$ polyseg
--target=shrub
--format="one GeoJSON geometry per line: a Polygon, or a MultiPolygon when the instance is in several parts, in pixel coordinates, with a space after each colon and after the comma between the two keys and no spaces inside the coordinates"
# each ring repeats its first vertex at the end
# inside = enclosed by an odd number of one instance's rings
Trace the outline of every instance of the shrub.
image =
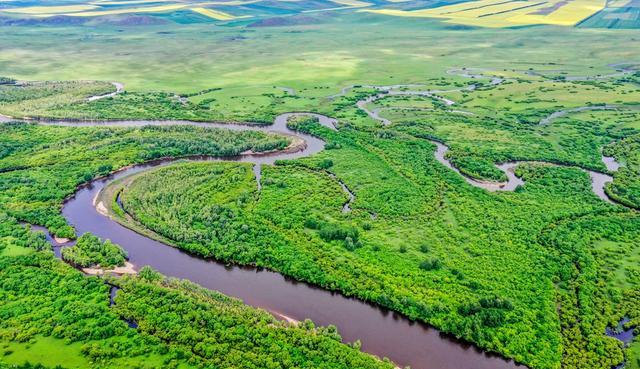
{"type": "Polygon", "coordinates": [[[437,258],[432,258],[422,261],[420,264],[420,269],[427,271],[436,270],[438,270],[442,268],[442,262],[437,258]]]}

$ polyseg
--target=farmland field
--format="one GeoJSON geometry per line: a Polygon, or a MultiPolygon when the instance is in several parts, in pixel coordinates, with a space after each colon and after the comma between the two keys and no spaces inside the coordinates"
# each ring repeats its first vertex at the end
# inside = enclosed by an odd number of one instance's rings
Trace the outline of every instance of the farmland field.
{"type": "Polygon", "coordinates": [[[0,0],[0,368],[264,368],[563,369],[640,368],[640,81],[640,3],[636,0],[393,0],[96,0],[0,0]]]}

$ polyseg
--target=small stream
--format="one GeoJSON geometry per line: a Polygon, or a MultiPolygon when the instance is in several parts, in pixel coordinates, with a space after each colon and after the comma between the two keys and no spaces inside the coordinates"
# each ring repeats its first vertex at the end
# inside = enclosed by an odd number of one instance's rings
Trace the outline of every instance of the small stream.
{"type": "Polygon", "coordinates": [[[624,329],[624,325],[630,321],[628,318],[623,318],[618,324],[618,326],[614,329],[607,327],[606,330],[606,335],[617,339],[622,342],[625,346],[629,345],[633,341],[634,337],[634,328],[624,329]]]}
{"type": "Polygon", "coordinates": [[[107,98],[114,97],[118,94],[124,91],[124,84],[117,82],[112,82],[112,85],[114,85],[116,89],[116,91],[109,93],[101,95],[93,96],[87,98],[87,101],[90,102],[107,98]]]}
{"type": "MultiPolygon", "coordinates": [[[[515,175],[515,169],[519,164],[526,163],[536,163],[561,166],[560,164],[538,161],[514,161],[498,164],[495,166],[507,176],[507,182],[478,181],[463,174],[445,157],[450,148],[438,141],[429,140],[437,146],[435,157],[439,162],[463,176],[466,182],[476,187],[482,188],[489,191],[513,191],[519,186],[525,183],[523,180],[515,175]]],[[[606,184],[613,181],[613,177],[607,174],[586,169],[579,168],[588,173],[590,177],[592,190],[595,195],[602,200],[612,204],[617,204],[606,194],[605,189],[606,184]]],[[[616,162],[614,158],[602,156],[602,159],[610,170],[619,168],[620,164],[616,162]]]]}
{"type": "Polygon", "coordinates": [[[614,110],[618,108],[617,106],[613,105],[592,105],[588,106],[585,106],[560,110],[552,113],[548,116],[539,121],[539,125],[547,125],[553,121],[557,119],[573,113],[581,112],[585,111],[608,110],[614,110]]]}
{"type": "MultiPolygon", "coordinates": [[[[436,145],[435,159],[462,176],[470,185],[490,191],[513,191],[519,186],[524,184],[523,180],[515,175],[515,168],[522,163],[543,163],[551,165],[560,165],[560,164],[537,161],[514,161],[497,164],[496,168],[503,172],[507,177],[507,182],[497,182],[476,180],[465,175],[445,157],[450,148],[443,143],[434,140],[428,140],[436,145]]],[[[367,105],[384,97],[397,95],[424,96],[435,98],[439,98],[436,93],[458,91],[462,89],[443,91],[439,90],[421,91],[403,91],[391,90],[392,86],[385,86],[384,92],[379,94],[369,96],[365,99],[356,102],[357,107],[366,112],[371,118],[380,122],[384,125],[389,125],[393,122],[379,115],[380,109],[369,110],[367,105]]],[[[612,204],[618,204],[605,193],[605,185],[613,181],[613,177],[608,174],[581,168],[590,175],[593,193],[602,200],[612,204]]],[[[589,106],[563,110],[554,113],[541,121],[540,125],[545,125],[558,118],[573,112],[592,110],[615,109],[615,106],[607,105],[603,106],[589,106]]],[[[603,155],[602,160],[608,170],[615,173],[621,165],[612,157],[607,157],[603,155]]],[[[481,75],[467,74],[466,70],[460,68],[461,75],[470,78],[488,78],[481,75]]],[[[444,99],[445,104],[449,106],[456,102],[444,99]]],[[[504,79],[495,79],[492,84],[502,83],[504,79]]],[[[463,90],[472,90],[476,87],[472,85],[463,90]]],[[[458,113],[467,113],[463,111],[454,111],[458,113]]]]}

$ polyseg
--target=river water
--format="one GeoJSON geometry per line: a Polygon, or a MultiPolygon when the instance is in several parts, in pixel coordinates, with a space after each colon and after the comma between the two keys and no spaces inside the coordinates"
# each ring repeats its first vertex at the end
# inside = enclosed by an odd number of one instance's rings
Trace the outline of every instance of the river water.
{"type": "Polygon", "coordinates": [[[308,318],[320,325],[336,324],[345,342],[350,342],[361,339],[363,351],[388,357],[400,366],[410,365],[413,369],[487,369],[514,368],[516,365],[497,356],[486,354],[474,347],[451,338],[426,325],[412,322],[396,313],[304,283],[294,281],[274,272],[247,267],[230,266],[211,260],[205,260],[141,235],[98,213],[93,204],[94,199],[101,189],[112,180],[149,168],[155,165],[142,165],[119,173],[107,179],[102,179],[80,190],[64,205],[63,214],[79,233],[90,232],[102,238],[107,238],[120,245],[128,252],[130,262],[137,266],[149,265],[166,275],[190,280],[203,286],[241,299],[247,304],[265,309],[282,318],[289,320],[302,320],[308,318]]]}
{"type": "MultiPolygon", "coordinates": [[[[520,367],[512,361],[496,355],[486,353],[472,345],[458,340],[422,323],[413,322],[401,315],[365,302],[287,278],[275,272],[248,267],[232,266],[211,260],[205,260],[141,235],[98,213],[95,207],[94,200],[101,190],[113,180],[161,165],[167,165],[167,160],[135,166],[121,171],[109,177],[96,180],[80,189],[64,205],[62,213],[79,235],[88,232],[121,245],[128,253],[130,262],[138,268],[147,264],[167,276],[188,279],[203,286],[241,299],[247,304],[267,310],[279,318],[291,321],[311,319],[318,325],[336,325],[345,342],[362,341],[362,351],[389,358],[400,366],[410,366],[415,369],[501,369],[520,367]]],[[[93,126],[195,125],[205,127],[239,130],[251,129],[294,136],[305,141],[301,151],[255,155],[249,154],[226,159],[204,158],[200,160],[232,160],[255,163],[259,176],[261,165],[273,164],[276,160],[300,158],[319,152],[324,148],[324,142],[318,138],[289,130],[286,126],[287,118],[298,113],[291,113],[278,116],[273,125],[267,127],[174,121],[170,122],[142,122],[136,121],[102,122],[38,122],[46,125],[93,126]]],[[[314,114],[320,119],[321,124],[335,130],[335,120],[314,114]]]]}
{"type": "MultiPolygon", "coordinates": [[[[147,264],[167,276],[188,279],[205,287],[242,299],[247,304],[265,309],[281,319],[297,321],[309,318],[319,325],[336,325],[345,342],[361,340],[362,350],[383,357],[387,357],[400,366],[410,366],[415,369],[498,369],[519,367],[514,362],[495,355],[485,353],[473,346],[441,333],[429,326],[412,321],[398,314],[368,303],[287,278],[275,272],[248,267],[230,266],[211,260],[205,260],[139,234],[97,212],[94,202],[100,191],[112,181],[145,170],[172,162],[160,161],[135,166],[121,171],[107,178],[99,179],[81,188],[64,205],[63,214],[79,235],[88,232],[121,245],[128,253],[130,261],[138,268],[147,264]]],[[[273,164],[276,160],[300,158],[319,152],[324,148],[324,142],[318,138],[287,129],[286,122],[291,115],[302,114],[317,116],[324,127],[335,129],[335,120],[320,115],[307,113],[287,113],[277,117],[273,125],[266,127],[228,124],[169,121],[154,122],[146,121],[92,122],[39,122],[51,125],[88,126],[195,125],[205,127],[238,130],[256,130],[289,135],[305,141],[298,151],[278,152],[270,154],[248,154],[232,158],[202,158],[199,160],[230,160],[255,163],[258,180],[261,165],[273,164]]],[[[516,163],[507,163],[498,167],[506,172],[510,180],[503,185],[475,181],[465,177],[470,184],[492,190],[512,190],[523,182],[512,173],[516,163]]],[[[436,147],[436,160],[457,171],[445,157],[448,147],[435,141],[436,147]]]]}
{"type": "MultiPolygon", "coordinates": [[[[267,310],[281,319],[297,321],[309,318],[319,325],[336,325],[345,342],[361,340],[362,350],[383,357],[387,357],[400,366],[410,366],[414,369],[501,369],[521,367],[510,360],[483,352],[473,345],[459,341],[424,324],[412,321],[401,315],[368,303],[287,278],[275,272],[249,267],[227,265],[211,260],[205,260],[139,234],[97,212],[94,201],[101,190],[112,181],[145,170],[170,163],[169,160],[135,166],[95,181],[81,188],[64,205],[63,214],[79,235],[88,232],[121,245],[128,253],[129,259],[137,268],[148,265],[168,276],[187,279],[213,290],[242,299],[247,304],[267,310]]],[[[293,159],[311,155],[324,149],[324,142],[318,138],[292,131],[285,126],[289,116],[301,114],[317,116],[324,127],[335,129],[335,120],[321,115],[309,113],[288,113],[277,116],[273,125],[266,127],[235,124],[201,123],[181,121],[56,122],[38,122],[47,125],[84,126],[112,126],[139,127],[149,125],[195,125],[203,127],[237,130],[255,130],[289,135],[305,141],[300,150],[261,155],[249,154],[226,159],[204,158],[199,160],[230,160],[253,163],[259,186],[261,165],[273,164],[277,160],[293,159]]],[[[491,183],[476,181],[465,176],[465,180],[472,185],[494,191],[511,191],[524,182],[512,173],[517,163],[505,163],[497,166],[507,174],[509,181],[504,183],[491,183]]],[[[607,175],[590,171],[595,194],[608,201],[602,187],[612,178],[607,175]]],[[[384,95],[423,95],[442,99],[446,105],[453,105],[453,101],[438,97],[436,93],[445,91],[393,91],[392,85],[384,95]]],[[[437,146],[435,157],[439,162],[460,173],[445,157],[448,147],[441,143],[433,141],[437,146]]],[[[382,93],[359,102],[357,106],[366,111],[366,105],[382,97],[382,93]]],[[[349,212],[353,195],[344,184],[339,182],[350,198],[342,211],[349,212]]],[[[50,239],[58,255],[60,248],[69,244],[56,245],[55,240],[50,239]]],[[[616,163],[603,158],[609,169],[613,169],[616,163]]],[[[376,113],[374,118],[385,124],[390,123],[376,113]]],[[[490,84],[499,84],[503,80],[495,77],[490,84]]],[[[117,86],[116,94],[122,90],[122,86],[117,86]]],[[[111,299],[117,290],[111,289],[111,299]]],[[[0,116],[0,122],[9,120],[0,116]]]]}

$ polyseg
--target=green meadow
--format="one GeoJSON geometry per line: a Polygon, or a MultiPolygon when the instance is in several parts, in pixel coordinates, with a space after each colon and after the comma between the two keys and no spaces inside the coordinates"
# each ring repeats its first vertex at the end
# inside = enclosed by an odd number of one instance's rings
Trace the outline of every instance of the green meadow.
{"type": "Polygon", "coordinates": [[[229,89],[229,95],[243,96],[278,86],[293,88],[306,98],[317,96],[316,92],[326,89],[329,94],[338,92],[339,88],[353,84],[379,84],[418,83],[430,78],[447,76],[445,72],[449,67],[479,67],[500,70],[517,70],[562,71],[572,75],[587,75],[612,73],[607,64],[631,61],[640,45],[634,30],[578,29],[559,27],[545,27],[495,30],[479,28],[472,31],[452,29],[435,20],[391,17],[365,14],[338,13],[320,18],[320,23],[290,27],[267,27],[255,28],[207,23],[173,24],[154,26],[69,26],[45,27],[19,26],[0,35],[0,68],[3,74],[26,80],[121,80],[130,92],[157,91],[188,93],[214,87],[229,89]],[[622,48],[614,39],[625,40],[622,48]],[[588,48],[572,47],[587,44],[588,48]]]}

